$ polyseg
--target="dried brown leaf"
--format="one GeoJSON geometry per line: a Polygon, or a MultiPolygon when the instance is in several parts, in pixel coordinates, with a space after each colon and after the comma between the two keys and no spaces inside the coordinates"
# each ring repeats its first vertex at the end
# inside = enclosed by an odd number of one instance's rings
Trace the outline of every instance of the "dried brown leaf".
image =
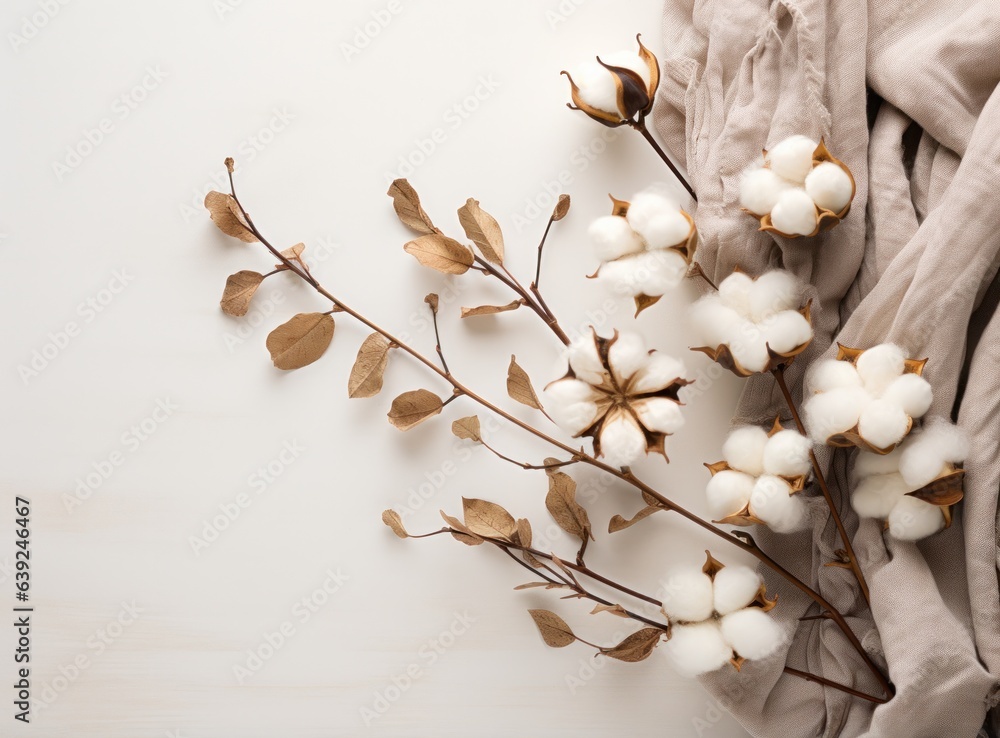
{"type": "MultiPolygon", "coordinates": [[[[297,261],[304,269],[308,270],[301,257],[305,249],[305,244],[300,242],[280,252],[281,256],[290,261],[297,261]]],[[[286,270],[289,268],[283,263],[274,265],[277,270],[286,270]]]]}
{"type": "Polygon", "coordinates": [[[323,355],[332,341],[335,325],[333,317],[323,313],[300,313],[273,330],[266,339],[266,346],[269,351],[275,367],[285,370],[297,369],[312,363],[323,355]]]}
{"type": "Polygon", "coordinates": [[[432,233],[418,238],[405,244],[404,250],[414,256],[422,265],[446,274],[463,274],[474,264],[474,256],[472,250],[453,239],[438,233],[432,233]]]}
{"type": "Polygon", "coordinates": [[[489,214],[480,208],[479,201],[469,197],[466,204],[458,210],[459,219],[468,238],[476,244],[487,261],[496,264],[502,264],[504,257],[504,243],[501,230],[496,220],[489,214]]]}
{"type": "Polygon", "coordinates": [[[629,618],[630,616],[622,606],[617,604],[610,605],[602,604],[597,604],[591,612],[591,614],[598,614],[604,612],[623,618],[629,618]]]}
{"type": "Polygon", "coordinates": [[[523,518],[516,520],[516,534],[517,542],[522,546],[530,549],[532,542],[532,530],[529,520],[523,518]]]}
{"type": "Polygon", "coordinates": [[[549,479],[549,488],[545,501],[546,507],[557,523],[563,530],[583,540],[593,538],[588,513],[576,500],[576,482],[567,474],[547,468],[546,472],[549,479]]]}
{"type": "Polygon", "coordinates": [[[452,433],[460,439],[469,440],[476,442],[482,442],[480,423],[478,416],[474,415],[453,421],[452,426],[452,433]]]}
{"type": "Polygon", "coordinates": [[[387,509],[382,514],[382,520],[384,524],[391,528],[394,533],[400,538],[406,539],[410,536],[406,531],[399,513],[391,509],[387,509]]]}
{"type": "Polygon", "coordinates": [[[508,369],[507,384],[507,390],[510,397],[515,400],[530,407],[541,410],[542,406],[532,386],[529,376],[516,362],[516,357],[512,355],[508,369]]]}
{"type": "Polygon", "coordinates": [[[406,179],[395,179],[389,187],[387,194],[392,197],[394,210],[402,223],[417,232],[424,234],[432,234],[438,231],[420,204],[419,196],[406,179]]]}
{"type": "Polygon", "coordinates": [[[378,333],[374,333],[367,337],[360,347],[348,381],[348,393],[350,398],[364,398],[371,397],[379,393],[383,384],[383,376],[387,365],[388,355],[391,345],[387,338],[378,333]]]}
{"type": "Polygon", "coordinates": [[[390,423],[398,429],[405,431],[440,413],[444,403],[436,394],[424,389],[405,392],[393,400],[388,416],[390,423]]]}
{"type": "Polygon", "coordinates": [[[603,655],[625,662],[639,662],[649,657],[664,634],[663,630],[651,627],[646,627],[628,636],[616,646],[602,650],[603,655]]]}
{"type": "Polygon", "coordinates": [[[441,516],[450,527],[454,529],[452,535],[455,539],[469,546],[479,545],[484,542],[482,538],[475,534],[460,521],[440,510],[441,516]]]}
{"type": "Polygon", "coordinates": [[[531,582],[513,587],[515,591],[544,587],[546,589],[554,589],[567,587],[565,585],[560,583],[538,582],[531,582]]]}
{"type": "Polygon", "coordinates": [[[212,220],[223,233],[248,243],[257,242],[258,238],[254,235],[244,220],[238,205],[232,195],[211,190],[206,196],[204,202],[205,207],[209,210],[212,220]]]}
{"type": "Polygon", "coordinates": [[[575,641],[576,637],[566,622],[553,612],[542,609],[534,609],[528,611],[539,630],[544,642],[550,647],[559,648],[567,646],[575,641]]]}
{"type": "Polygon", "coordinates": [[[465,318],[486,315],[491,315],[518,309],[522,304],[521,299],[516,299],[507,304],[500,306],[487,305],[471,308],[461,307],[461,318],[465,318]]]}
{"type": "Polygon", "coordinates": [[[656,506],[648,506],[641,509],[632,519],[626,519],[619,515],[614,515],[609,522],[608,532],[613,533],[630,527],[663,508],[656,506]]]}
{"type": "Polygon", "coordinates": [[[551,216],[551,220],[554,222],[563,219],[567,214],[570,208],[571,201],[569,195],[565,194],[561,194],[551,216]]]}
{"type": "Polygon", "coordinates": [[[517,529],[515,520],[506,509],[495,503],[480,499],[463,497],[463,505],[465,524],[472,532],[483,537],[497,538],[511,540],[517,529]]]}
{"type": "Polygon", "coordinates": [[[223,295],[220,304],[225,314],[236,317],[244,316],[248,311],[253,296],[265,277],[256,271],[244,270],[231,275],[227,279],[223,295]]]}

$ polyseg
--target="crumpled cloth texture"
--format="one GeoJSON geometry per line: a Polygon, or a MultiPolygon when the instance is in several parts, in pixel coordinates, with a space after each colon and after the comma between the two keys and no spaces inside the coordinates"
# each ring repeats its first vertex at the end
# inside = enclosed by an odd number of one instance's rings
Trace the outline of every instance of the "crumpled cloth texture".
{"type": "MultiPolygon", "coordinates": [[[[998,735],[1000,690],[1000,589],[998,585],[997,503],[1000,465],[1000,235],[1000,1],[990,0],[666,0],[661,49],[662,80],[652,118],[656,133],[686,170],[699,198],[695,218],[702,237],[698,260],[716,282],[738,267],[751,274],[782,265],[811,285],[816,341],[788,372],[793,391],[800,398],[802,373],[811,360],[835,355],[836,343],[863,348],[887,341],[901,344],[911,357],[928,358],[925,375],[934,387],[934,405],[926,417],[953,417],[971,436],[964,497],[950,529],[916,544],[890,539],[878,521],[857,519],[849,503],[854,452],[824,450],[820,457],[870,587],[872,606],[868,609],[849,570],[824,566],[842,545],[819,493],[810,492],[810,530],[788,536],[753,530],[758,544],[839,607],[872,657],[884,666],[897,691],[881,706],[782,673],[786,664],[877,694],[878,687],[833,622],[796,620],[817,610],[808,599],[765,570],[769,590],[779,593],[780,606],[772,612],[794,636],[776,658],[710,674],[704,683],[754,736],[868,736],[882,738],[957,738],[998,735]],[[831,152],[850,166],[858,185],[852,211],[838,227],[813,239],[786,239],[758,232],[753,218],[739,210],[739,178],[766,148],[795,133],[824,138],[831,152]]],[[[747,381],[734,422],[767,424],[785,409],[771,376],[759,375],[747,381]]]]}

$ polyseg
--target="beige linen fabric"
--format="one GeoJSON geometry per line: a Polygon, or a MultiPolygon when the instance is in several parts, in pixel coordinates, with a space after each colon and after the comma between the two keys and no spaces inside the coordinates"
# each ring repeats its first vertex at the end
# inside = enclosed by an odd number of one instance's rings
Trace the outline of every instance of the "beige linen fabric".
{"type": "MultiPolygon", "coordinates": [[[[972,438],[964,501],[950,530],[917,544],[894,541],[873,520],[859,521],[849,506],[851,452],[820,454],[871,589],[872,607],[869,612],[848,570],[821,566],[841,544],[820,497],[810,499],[812,530],[789,537],[753,530],[757,542],[846,613],[870,654],[885,665],[898,694],[880,707],[781,673],[786,664],[875,692],[876,686],[836,627],[823,621],[795,622],[815,610],[806,598],[769,576],[782,604],[774,612],[795,636],[781,655],[736,672],[720,671],[705,683],[754,735],[960,738],[995,734],[994,708],[1000,676],[1000,591],[997,576],[997,499],[1000,470],[1000,286],[994,282],[1000,261],[1000,1],[990,0],[666,0],[664,21],[663,78],[654,115],[655,130],[687,168],[699,198],[696,218],[703,240],[699,260],[716,281],[738,266],[753,274],[781,264],[812,285],[817,339],[790,376],[798,394],[805,365],[820,355],[833,355],[833,341],[863,348],[889,340],[903,345],[911,356],[930,357],[925,374],[936,390],[931,416],[955,416],[972,438]],[[850,166],[859,184],[853,211],[839,227],[814,239],[785,240],[760,233],[738,204],[739,175],[766,147],[796,132],[825,139],[832,152],[850,166]]],[[[770,376],[749,379],[735,421],[765,423],[783,408],[770,376]]]]}

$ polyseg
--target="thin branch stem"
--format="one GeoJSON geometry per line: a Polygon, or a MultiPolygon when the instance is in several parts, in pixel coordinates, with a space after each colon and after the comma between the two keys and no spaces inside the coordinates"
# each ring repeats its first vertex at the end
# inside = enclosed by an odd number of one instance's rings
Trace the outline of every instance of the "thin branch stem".
{"type": "Polygon", "coordinates": [[[536,293],[540,285],[540,280],[542,257],[543,251],[549,232],[554,221],[554,212],[548,220],[547,224],[537,248],[536,267],[535,277],[531,284],[532,291],[536,293]]]}
{"type": "Polygon", "coordinates": [[[525,305],[536,313],[564,345],[568,345],[571,341],[550,311],[539,302],[533,294],[526,289],[521,284],[506,268],[498,269],[477,254],[475,258],[476,263],[490,275],[495,277],[505,284],[523,300],[525,305]]]}
{"type": "Polygon", "coordinates": [[[711,279],[704,270],[701,264],[695,261],[691,266],[688,276],[701,278],[712,290],[717,291],[718,287],[711,279]]]}
{"type": "Polygon", "coordinates": [[[886,700],[878,698],[863,692],[814,674],[785,666],[783,670],[787,674],[795,676],[810,682],[815,682],[833,688],[864,700],[878,704],[884,704],[886,700]]]}
{"type": "Polygon", "coordinates": [[[435,348],[440,360],[443,369],[446,374],[450,375],[450,371],[448,366],[442,349],[438,324],[438,309],[433,305],[428,305],[432,313],[432,318],[435,335],[436,344],[435,348]]]}
{"type": "Polygon", "coordinates": [[[549,464],[532,464],[514,459],[503,454],[491,446],[485,440],[479,439],[481,444],[498,458],[525,470],[545,470],[558,468],[575,464],[580,462],[580,459],[576,458],[549,464]]]}
{"type": "Polygon", "coordinates": [[[660,157],[667,165],[677,179],[687,191],[696,203],[698,199],[692,187],[674,164],[649,131],[645,123],[644,118],[634,122],[630,121],[629,125],[641,134],[660,157]]]}

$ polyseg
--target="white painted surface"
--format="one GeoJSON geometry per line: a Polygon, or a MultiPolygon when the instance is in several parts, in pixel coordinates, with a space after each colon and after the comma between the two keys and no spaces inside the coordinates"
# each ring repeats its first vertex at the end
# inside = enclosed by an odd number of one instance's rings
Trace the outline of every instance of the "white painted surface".
{"type": "MultiPolygon", "coordinates": [[[[0,489],[0,562],[12,558],[14,495],[32,499],[33,699],[48,699],[28,729],[13,722],[10,691],[3,692],[0,734],[47,736],[504,736],[743,736],[696,683],[674,676],[659,655],[639,665],[607,664],[588,677],[586,648],[545,649],[524,610],[549,605],[597,640],[629,625],[539,592],[513,593],[526,574],[500,555],[443,539],[399,542],[378,521],[384,507],[414,508],[406,522],[415,532],[439,527],[438,508],[459,511],[461,494],[497,499],[545,527],[544,479],[455,445],[445,422],[471,405],[404,436],[384,422],[389,397],[414,387],[442,388],[401,356],[395,356],[382,397],[348,403],[345,379],[364,330],[340,316],[332,350],[320,363],[288,376],[273,369],[262,344],[269,329],[298,309],[326,309],[289,277],[268,279],[254,304],[275,312],[235,342],[241,323],[221,315],[216,304],[226,275],[241,268],[267,269],[267,257],[218,235],[199,204],[228,154],[239,159],[241,193],[263,230],[284,246],[300,241],[325,258],[315,270],[343,299],[432,351],[421,299],[431,289],[451,297],[442,326],[453,369],[492,398],[503,399],[506,361],[515,352],[539,385],[558,375],[556,344],[528,312],[460,325],[456,307],[507,296],[475,275],[451,282],[420,268],[399,248],[409,236],[395,220],[385,193],[387,177],[437,129],[440,142],[410,176],[440,226],[457,232],[454,210],[472,195],[498,217],[507,232],[509,263],[527,279],[544,219],[529,208],[562,173],[575,202],[571,216],[553,230],[543,278],[551,305],[574,330],[595,319],[604,330],[631,325],[630,309],[583,278],[595,265],[584,239],[587,221],[607,210],[607,191],[623,197],[668,173],[637,135],[626,131],[605,142],[602,127],[563,108],[568,89],[559,69],[601,51],[628,45],[637,30],[656,48],[661,2],[443,2],[366,2],[230,3],[184,0],[168,3],[15,1],[3,11],[4,178],[0,179],[2,398],[0,489]],[[249,503],[209,547],[195,553],[190,540],[242,494],[249,503]],[[295,631],[242,685],[233,673],[287,621],[295,631]],[[323,584],[330,569],[347,580],[305,623],[298,602],[323,584]],[[115,453],[122,461],[80,504],[67,510],[66,499],[115,453]],[[343,49],[374,15],[392,19],[350,60],[343,49]],[[434,642],[465,613],[475,622],[431,663],[434,642]],[[290,445],[299,449],[270,484],[258,472],[290,445]],[[80,149],[107,118],[102,140],[74,167],[66,148],[80,149]],[[377,710],[376,695],[393,697],[391,707],[366,727],[362,709],[377,710]],[[113,625],[128,602],[142,610],[127,626],[113,625]],[[35,376],[21,376],[37,352],[50,356],[35,376]],[[410,668],[420,674],[397,694],[392,680],[410,668]],[[101,631],[119,635],[101,649],[101,631]]],[[[665,490],[702,511],[703,461],[715,460],[739,384],[723,377],[689,407],[689,427],[669,444],[673,465],[652,458],[640,468],[665,490]]],[[[655,518],[592,547],[593,565],[654,593],[660,570],[678,557],[699,558],[710,541],[673,520],[655,518]]],[[[693,290],[664,301],[638,321],[655,346],[683,355],[690,341],[677,316],[693,290]]],[[[583,472],[579,484],[599,532],[613,513],[638,510],[633,494],[583,472]]],[[[540,461],[549,451],[513,428],[498,428],[492,437],[509,454],[540,461]]],[[[14,633],[5,627],[0,636],[0,683],[12,684],[14,633]]],[[[13,606],[13,578],[4,571],[0,607],[13,606]]]]}

